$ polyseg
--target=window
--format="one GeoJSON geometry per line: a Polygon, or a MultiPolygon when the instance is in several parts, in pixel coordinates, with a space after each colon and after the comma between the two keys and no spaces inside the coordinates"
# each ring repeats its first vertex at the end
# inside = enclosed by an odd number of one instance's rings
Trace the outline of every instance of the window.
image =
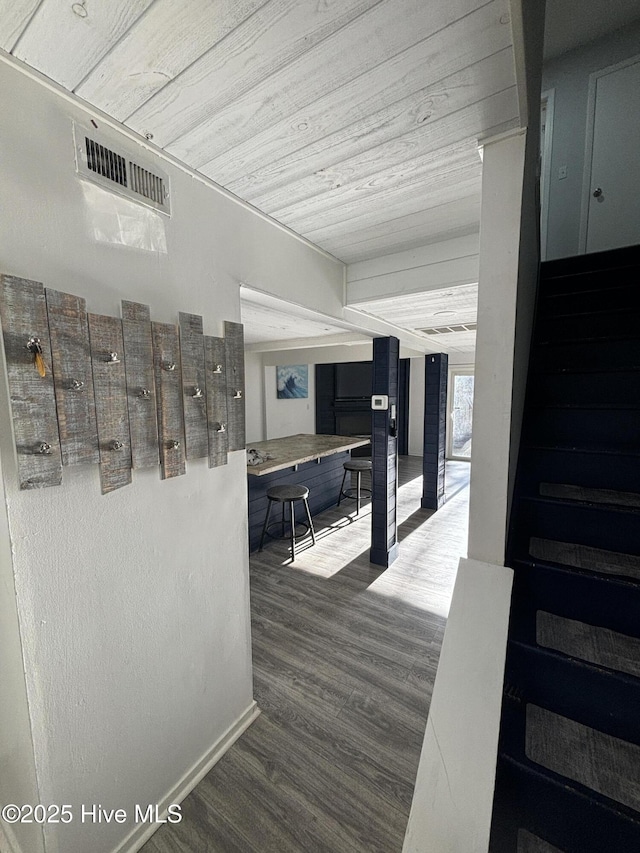
{"type": "Polygon", "coordinates": [[[448,432],[448,457],[456,459],[470,460],[471,456],[473,409],[474,379],[473,369],[468,368],[455,368],[450,371],[448,405],[449,409],[448,432]]]}

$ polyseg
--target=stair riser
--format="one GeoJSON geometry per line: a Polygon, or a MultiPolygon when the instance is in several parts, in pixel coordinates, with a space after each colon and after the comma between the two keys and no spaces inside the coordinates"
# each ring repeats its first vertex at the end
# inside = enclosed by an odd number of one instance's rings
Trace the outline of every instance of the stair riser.
{"type": "Polygon", "coordinates": [[[597,489],[607,489],[625,492],[640,492],[640,456],[631,456],[577,452],[569,453],[565,451],[527,448],[521,450],[518,472],[518,489],[520,495],[536,497],[540,494],[539,487],[541,483],[561,483],[597,489]]]}
{"type": "Polygon", "coordinates": [[[637,333],[640,326],[640,312],[624,309],[623,310],[566,317],[562,316],[540,317],[534,335],[534,341],[538,343],[598,340],[627,337],[633,338],[637,333]]]}
{"type": "Polygon", "coordinates": [[[529,385],[528,405],[609,405],[640,404],[640,371],[621,372],[544,374],[533,376],[529,385]]]}
{"type": "Polygon", "coordinates": [[[523,430],[523,440],[528,445],[556,446],[582,450],[592,448],[622,452],[638,452],[640,448],[640,413],[636,410],[619,410],[611,411],[585,408],[577,409],[550,408],[529,410],[523,430]]]}
{"type": "Polygon", "coordinates": [[[564,343],[562,340],[554,344],[540,345],[534,348],[531,366],[531,371],[559,371],[564,369],[581,371],[622,369],[627,370],[640,369],[640,347],[637,340],[625,340],[582,343],[564,343]]]}
{"type": "Polygon", "coordinates": [[[529,559],[529,547],[531,538],[571,543],[597,549],[636,556],[640,555],[640,514],[627,511],[609,509],[605,507],[565,504],[555,501],[522,500],[514,518],[515,530],[513,541],[514,558],[529,559]]]}
{"type": "Polygon", "coordinates": [[[610,279],[606,281],[600,273],[574,279],[564,287],[555,283],[545,283],[541,285],[538,317],[576,315],[622,309],[632,310],[637,309],[638,294],[637,290],[640,277],[640,270],[627,270],[623,280],[610,279]]]}

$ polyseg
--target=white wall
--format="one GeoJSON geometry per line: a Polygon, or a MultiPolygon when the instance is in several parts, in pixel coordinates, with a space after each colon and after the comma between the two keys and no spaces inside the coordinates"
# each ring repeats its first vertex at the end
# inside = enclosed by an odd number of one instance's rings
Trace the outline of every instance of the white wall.
{"type": "Polygon", "coordinates": [[[547,245],[547,259],[576,255],[579,251],[580,216],[583,180],[589,74],[640,53],[640,21],[597,41],[569,52],[546,64],[543,71],[543,90],[555,89],[555,104],[553,128],[547,245]],[[566,165],[566,178],[559,179],[557,170],[566,165]]]}
{"type": "MultiPolygon", "coordinates": [[[[0,388],[0,443],[8,530],[0,528],[4,583],[9,553],[26,673],[26,688],[40,802],[95,803],[132,810],[134,803],[155,803],[173,795],[189,773],[252,708],[245,463],[244,452],[230,453],[229,465],[210,471],[204,459],[188,463],[188,475],[162,482],[157,469],[134,472],[134,484],[102,497],[97,466],[65,467],[62,487],[19,492],[4,379],[0,388]]],[[[259,281],[263,289],[293,293],[304,280],[320,302],[333,303],[342,289],[342,271],[335,263],[242,206],[164,161],[159,166],[170,174],[173,217],[159,220],[166,235],[166,251],[148,251],[102,242],[94,236],[95,210],[87,204],[74,170],[71,119],[90,121],[82,109],[2,60],[0,64],[0,101],[4,107],[0,189],[4,210],[0,225],[0,270],[86,297],[89,311],[118,316],[122,298],[150,304],[154,320],[176,322],[179,310],[203,314],[206,334],[222,334],[222,320],[240,320],[238,285],[241,280],[259,281]]],[[[33,793],[33,777],[19,687],[13,682],[16,715],[0,704],[3,758],[9,738],[16,738],[16,763],[3,764],[2,796],[19,802],[33,793]]],[[[53,824],[45,829],[47,853],[106,853],[115,849],[132,826],[112,824],[97,827],[76,820],[67,826],[53,824]]]]}
{"type": "MultiPolygon", "coordinates": [[[[264,375],[266,431],[266,437],[270,439],[299,434],[315,434],[315,365],[308,363],[308,399],[278,399],[276,392],[276,367],[270,365],[264,366],[264,375]]],[[[307,362],[295,362],[303,365],[307,362]]]]}
{"type": "Polygon", "coordinates": [[[409,400],[409,425],[408,448],[409,455],[422,457],[424,444],[424,417],[425,395],[425,356],[410,359],[409,400]]]}
{"type": "Polygon", "coordinates": [[[245,351],[245,404],[246,426],[246,439],[247,445],[252,442],[261,441],[266,438],[265,415],[265,401],[264,374],[262,356],[259,352],[245,351]]]}

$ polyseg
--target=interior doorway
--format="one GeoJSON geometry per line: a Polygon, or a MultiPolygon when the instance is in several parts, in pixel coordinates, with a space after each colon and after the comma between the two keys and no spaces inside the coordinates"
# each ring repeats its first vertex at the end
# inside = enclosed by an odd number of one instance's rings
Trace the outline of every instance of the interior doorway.
{"type": "Polygon", "coordinates": [[[638,139],[640,135],[640,55],[621,63],[595,72],[590,76],[587,132],[583,186],[581,226],[581,251],[589,253],[640,243],[640,195],[637,190],[640,177],[640,158],[638,154],[638,139]]]}

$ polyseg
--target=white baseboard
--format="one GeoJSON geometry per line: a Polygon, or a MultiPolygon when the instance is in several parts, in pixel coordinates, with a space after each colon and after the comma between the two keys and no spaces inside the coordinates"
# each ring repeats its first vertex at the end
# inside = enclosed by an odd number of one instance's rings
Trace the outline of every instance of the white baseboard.
{"type": "MultiPolygon", "coordinates": [[[[260,711],[254,700],[245,711],[229,728],[222,736],[184,775],[168,793],[164,796],[159,804],[159,815],[161,819],[166,818],[168,806],[181,803],[186,797],[258,716],[260,711]]],[[[114,853],[136,853],[163,824],[155,824],[139,823],[112,852],[114,853]]],[[[15,853],[11,849],[8,853],[15,853]]]]}

